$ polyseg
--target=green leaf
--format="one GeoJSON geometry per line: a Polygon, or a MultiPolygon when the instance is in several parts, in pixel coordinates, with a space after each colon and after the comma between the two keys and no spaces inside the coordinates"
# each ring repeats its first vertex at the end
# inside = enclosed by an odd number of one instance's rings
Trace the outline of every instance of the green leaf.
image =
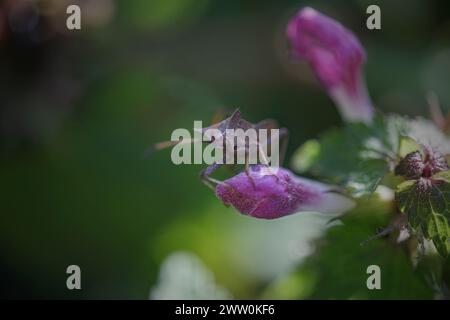
{"type": "Polygon", "coordinates": [[[422,149],[422,148],[413,138],[406,136],[401,136],[400,138],[398,154],[402,158],[411,153],[422,149]]]}
{"type": "Polygon", "coordinates": [[[417,180],[408,180],[397,186],[396,197],[400,210],[404,213],[408,215],[408,220],[410,224],[413,228],[418,228],[421,223],[421,218],[427,214],[422,212],[422,208],[418,203],[425,203],[424,194],[417,191],[417,180]]]}
{"type": "Polygon", "coordinates": [[[424,231],[425,235],[430,238],[433,238],[443,233],[447,235],[448,229],[447,219],[442,215],[438,214],[430,214],[428,218],[426,228],[424,231]]]}
{"type": "Polygon", "coordinates": [[[350,173],[349,180],[348,178],[347,184],[351,192],[356,196],[361,196],[365,194],[372,194],[375,190],[379,184],[386,173],[388,173],[388,167],[386,161],[382,159],[367,159],[362,161],[357,165],[356,170],[350,173]]]}
{"type": "Polygon", "coordinates": [[[450,183],[450,170],[445,170],[447,171],[442,171],[438,173],[437,173],[431,178],[435,179],[442,180],[447,182],[450,183]]]}
{"type": "Polygon", "coordinates": [[[430,214],[426,223],[424,227],[426,231],[424,231],[425,236],[432,240],[437,250],[441,256],[445,257],[449,254],[450,250],[450,245],[449,241],[450,235],[450,231],[447,219],[443,215],[437,214],[430,214]]]}
{"type": "Polygon", "coordinates": [[[415,229],[421,228],[425,238],[432,240],[440,255],[446,257],[450,252],[450,243],[449,245],[450,233],[449,225],[450,217],[450,170],[433,175],[428,182],[423,178],[416,180],[408,180],[397,186],[396,197],[400,210],[404,213],[408,215],[408,220],[411,226],[415,229]]]}
{"type": "Polygon", "coordinates": [[[345,127],[331,130],[322,135],[319,141],[313,140],[307,142],[298,149],[293,158],[292,166],[295,171],[302,173],[308,171],[312,174],[348,188],[356,196],[372,193],[385,174],[389,171],[388,158],[397,151],[391,142],[388,128],[383,118],[378,117],[371,126],[361,123],[349,124],[345,127]]]}
{"type": "Polygon", "coordinates": [[[320,142],[314,139],[312,139],[307,141],[297,149],[292,159],[291,167],[296,171],[300,173],[306,172],[311,169],[312,165],[316,162],[318,157],[320,154],[320,142]]]}

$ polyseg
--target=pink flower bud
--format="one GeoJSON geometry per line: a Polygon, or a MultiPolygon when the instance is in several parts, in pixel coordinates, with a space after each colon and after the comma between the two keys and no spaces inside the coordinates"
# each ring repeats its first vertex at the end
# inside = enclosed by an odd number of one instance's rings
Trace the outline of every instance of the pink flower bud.
{"type": "Polygon", "coordinates": [[[429,147],[423,147],[423,152],[418,151],[412,152],[406,155],[398,164],[395,169],[395,174],[403,176],[408,179],[428,178],[439,172],[444,171],[449,169],[449,166],[443,154],[429,147]]]}
{"type": "Polygon", "coordinates": [[[312,67],[317,77],[337,106],[344,120],[351,122],[362,122],[371,123],[373,116],[373,109],[362,74],[362,67],[366,58],[365,52],[359,41],[352,32],[336,21],[311,8],[307,7],[300,11],[289,23],[287,27],[287,35],[294,58],[306,60],[312,67]]]}
{"type": "Polygon", "coordinates": [[[260,165],[250,167],[248,174],[242,172],[218,185],[216,188],[216,195],[225,205],[231,205],[242,214],[249,215],[258,218],[269,219],[273,219],[299,212],[309,211],[340,214],[349,209],[353,206],[353,202],[347,198],[338,194],[330,192],[331,187],[321,183],[298,177],[286,169],[275,169],[260,165]]]}
{"type": "Polygon", "coordinates": [[[424,150],[424,164],[425,164],[423,172],[423,176],[425,177],[429,177],[439,172],[444,171],[449,169],[449,166],[444,155],[441,153],[430,147],[425,147],[424,150]]]}

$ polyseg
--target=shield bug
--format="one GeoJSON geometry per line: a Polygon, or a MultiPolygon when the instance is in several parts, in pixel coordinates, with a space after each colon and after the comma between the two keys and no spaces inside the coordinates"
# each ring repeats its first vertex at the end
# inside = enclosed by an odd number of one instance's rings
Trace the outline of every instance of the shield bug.
{"type": "MultiPolygon", "coordinates": [[[[214,148],[221,151],[221,161],[216,161],[211,164],[200,172],[200,179],[209,187],[215,190],[215,186],[222,182],[210,176],[215,171],[224,165],[244,164],[247,176],[252,181],[249,171],[249,166],[255,164],[261,164],[269,166],[270,163],[267,151],[270,146],[271,148],[270,160],[276,159],[277,165],[282,163],[286,150],[288,139],[288,132],[286,128],[278,128],[277,122],[271,119],[267,119],[254,124],[242,118],[240,111],[237,108],[229,117],[210,126],[197,129],[197,133],[201,133],[203,144],[208,145],[212,144],[214,148]],[[278,154],[273,154],[274,150],[278,154]],[[272,149],[276,144],[276,148],[272,149]]],[[[147,153],[181,144],[185,144],[199,141],[191,138],[182,140],[161,142],[152,146],[147,153]]]]}

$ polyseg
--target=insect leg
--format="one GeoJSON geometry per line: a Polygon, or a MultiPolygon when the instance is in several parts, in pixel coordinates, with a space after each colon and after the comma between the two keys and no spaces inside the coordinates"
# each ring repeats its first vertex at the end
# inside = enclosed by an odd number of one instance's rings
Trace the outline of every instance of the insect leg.
{"type": "Polygon", "coordinates": [[[256,189],[256,187],[255,183],[253,179],[250,175],[249,170],[249,156],[247,151],[245,154],[245,168],[244,170],[247,177],[250,181],[254,189],[256,189]]]}
{"type": "Polygon", "coordinates": [[[222,182],[218,180],[211,177],[209,176],[217,169],[223,165],[218,163],[213,163],[213,164],[204,169],[200,172],[200,178],[202,182],[213,190],[215,190],[215,185],[222,183],[222,182]]]}

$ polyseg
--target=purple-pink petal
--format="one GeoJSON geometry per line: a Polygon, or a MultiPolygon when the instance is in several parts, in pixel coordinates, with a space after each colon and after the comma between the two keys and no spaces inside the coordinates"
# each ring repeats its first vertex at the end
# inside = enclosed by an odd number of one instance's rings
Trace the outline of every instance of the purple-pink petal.
{"type": "Polygon", "coordinates": [[[216,187],[216,195],[225,205],[231,205],[241,213],[259,218],[268,219],[274,219],[302,211],[313,211],[338,214],[350,208],[351,206],[351,201],[345,197],[329,192],[329,187],[320,183],[297,177],[288,170],[282,168],[274,169],[260,165],[250,167],[248,174],[243,172],[223,182],[216,187]]]}
{"type": "Polygon", "coordinates": [[[289,22],[286,32],[291,48],[291,53],[294,58],[301,59],[308,61],[317,77],[337,105],[344,119],[348,121],[357,121],[370,122],[373,117],[373,110],[362,75],[362,67],[366,59],[365,51],[356,36],[338,22],[326,16],[311,8],[307,7],[303,9],[289,22]]]}

